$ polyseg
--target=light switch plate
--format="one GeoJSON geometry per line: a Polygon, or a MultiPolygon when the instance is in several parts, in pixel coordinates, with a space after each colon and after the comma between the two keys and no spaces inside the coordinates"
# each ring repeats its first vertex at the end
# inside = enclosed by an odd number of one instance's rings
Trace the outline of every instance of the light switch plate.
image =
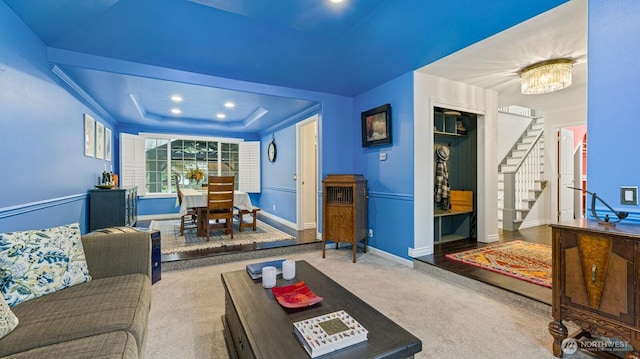
{"type": "Polygon", "coordinates": [[[621,205],[638,205],[638,198],[637,194],[638,190],[638,187],[632,186],[622,186],[620,190],[620,195],[621,205]]]}
{"type": "Polygon", "coordinates": [[[385,161],[387,158],[387,154],[385,153],[380,153],[379,156],[379,160],[381,161],[385,161]]]}

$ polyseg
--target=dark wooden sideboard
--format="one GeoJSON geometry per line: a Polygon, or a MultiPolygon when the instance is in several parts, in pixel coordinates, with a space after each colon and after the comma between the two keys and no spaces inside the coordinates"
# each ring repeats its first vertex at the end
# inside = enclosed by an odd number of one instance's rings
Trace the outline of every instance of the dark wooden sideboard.
{"type": "Polygon", "coordinates": [[[116,226],[134,226],[137,220],[137,187],[127,187],[125,188],[89,190],[89,231],[116,226]]]}
{"type": "Polygon", "coordinates": [[[553,346],[553,354],[557,357],[563,357],[562,341],[570,336],[563,320],[570,321],[580,327],[580,331],[571,336],[577,338],[593,335],[608,337],[614,337],[627,342],[634,350],[626,354],[626,359],[640,359],[640,292],[637,284],[640,274],[640,226],[631,224],[618,223],[615,227],[599,225],[596,221],[577,220],[552,225],[553,278],[552,299],[552,308],[553,320],[549,325],[549,332],[554,337],[553,346]]]}
{"type": "Polygon", "coordinates": [[[346,359],[359,358],[396,359],[411,358],[422,349],[422,341],[410,333],[305,261],[296,261],[296,277],[292,280],[285,280],[278,276],[276,286],[289,285],[303,280],[314,293],[325,298],[322,302],[306,308],[292,309],[283,308],[275,299],[271,289],[264,289],[260,280],[253,281],[245,270],[223,273],[221,277],[225,292],[224,334],[231,357],[245,359],[308,359],[309,356],[298,340],[293,332],[293,322],[337,311],[344,310],[351,315],[369,331],[368,341],[321,356],[327,359],[346,359]]]}

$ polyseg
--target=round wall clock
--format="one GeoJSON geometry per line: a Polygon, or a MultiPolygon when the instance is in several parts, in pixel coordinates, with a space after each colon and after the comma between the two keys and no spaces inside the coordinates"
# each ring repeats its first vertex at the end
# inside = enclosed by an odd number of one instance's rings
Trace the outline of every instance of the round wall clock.
{"type": "Polygon", "coordinates": [[[268,160],[271,162],[275,162],[277,154],[277,148],[274,140],[273,140],[269,143],[268,148],[268,160]]]}

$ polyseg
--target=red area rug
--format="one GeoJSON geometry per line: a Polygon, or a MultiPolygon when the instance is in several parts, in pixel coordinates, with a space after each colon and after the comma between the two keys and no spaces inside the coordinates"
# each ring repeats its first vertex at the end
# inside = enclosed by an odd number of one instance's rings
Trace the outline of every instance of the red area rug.
{"type": "Polygon", "coordinates": [[[504,243],[446,255],[447,258],[481,268],[539,285],[550,288],[552,287],[552,251],[551,246],[517,240],[504,243]]]}

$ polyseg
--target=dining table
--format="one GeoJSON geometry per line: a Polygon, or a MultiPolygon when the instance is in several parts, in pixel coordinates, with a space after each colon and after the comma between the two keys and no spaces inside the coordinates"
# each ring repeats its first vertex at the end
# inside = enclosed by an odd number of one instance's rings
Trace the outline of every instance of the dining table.
{"type": "MultiPolygon", "coordinates": [[[[182,195],[182,204],[176,198],[176,206],[180,207],[179,212],[180,216],[185,215],[188,208],[203,208],[207,207],[207,202],[208,196],[206,187],[202,189],[184,188],[180,188],[180,192],[182,195]]],[[[248,193],[240,191],[234,191],[234,207],[240,209],[252,209],[253,207],[248,193]]],[[[197,225],[197,230],[198,236],[206,236],[205,223],[199,218],[197,225]]]]}
{"type": "MultiPolygon", "coordinates": [[[[207,190],[203,189],[181,188],[180,191],[183,197],[181,205],[177,199],[176,202],[176,206],[180,206],[179,214],[181,216],[186,214],[188,208],[196,208],[207,207],[207,190]]],[[[234,207],[241,208],[252,208],[252,204],[248,193],[240,191],[234,191],[234,207]]]]}

